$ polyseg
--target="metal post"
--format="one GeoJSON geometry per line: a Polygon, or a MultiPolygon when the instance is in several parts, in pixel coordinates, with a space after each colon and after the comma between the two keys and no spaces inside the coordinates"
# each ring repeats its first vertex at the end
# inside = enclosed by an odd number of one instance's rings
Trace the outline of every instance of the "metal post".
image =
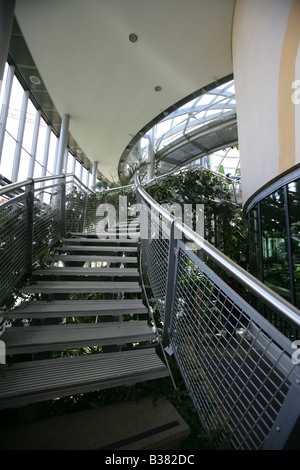
{"type": "Polygon", "coordinates": [[[93,162],[92,175],[92,186],[93,188],[96,184],[97,180],[97,178],[98,162],[93,162]]]}
{"type": "Polygon", "coordinates": [[[64,114],[62,118],[61,129],[59,140],[57,157],[56,166],[56,175],[62,174],[62,173],[64,166],[64,159],[65,153],[67,146],[68,135],[70,116],[66,114],[64,114]]]}
{"type": "Polygon", "coordinates": [[[175,283],[177,271],[178,254],[177,247],[177,240],[175,237],[175,219],[171,223],[170,228],[169,251],[168,270],[166,290],[165,304],[164,323],[164,328],[162,341],[165,348],[167,346],[170,344],[170,331],[172,319],[172,315],[174,302],[175,290],[175,283]]]}
{"type": "Polygon", "coordinates": [[[33,231],[34,209],[34,186],[32,181],[28,186],[28,201],[27,232],[27,272],[31,272],[32,268],[33,258],[33,239],[34,235],[33,231]]]}
{"type": "Polygon", "coordinates": [[[35,119],[35,123],[33,137],[31,149],[31,156],[29,168],[28,173],[28,178],[33,178],[35,162],[36,160],[36,154],[38,138],[40,125],[41,111],[42,110],[37,110],[35,119]]]}
{"type": "Polygon", "coordinates": [[[5,134],[5,130],[6,126],[8,112],[11,92],[14,74],[15,70],[15,66],[11,65],[10,65],[8,69],[4,94],[1,112],[0,125],[0,163],[1,161],[2,153],[5,134]]]}
{"type": "Polygon", "coordinates": [[[29,91],[25,89],[23,96],[20,118],[18,129],[17,139],[14,158],[12,173],[11,178],[12,182],[17,182],[20,163],[21,154],[23,138],[25,125],[27,108],[29,96],[29,91]]]}
{"type": "Polygon", "coordinates": [[[62,238],[65,238],[66,236],[66,189],[65,176],[64,179],[62,183],[61,184],[61,227],[61,234],[62,238]]]}
{"type": "Polygon", "coordinates": [[[85,192],[83,196],[82,203],[82,205],[80,217],[80,223],[79,232],[82,233],[83,233],[84,229],[85,219],[87,206],[88,198],[88,193],[85,192]]]}

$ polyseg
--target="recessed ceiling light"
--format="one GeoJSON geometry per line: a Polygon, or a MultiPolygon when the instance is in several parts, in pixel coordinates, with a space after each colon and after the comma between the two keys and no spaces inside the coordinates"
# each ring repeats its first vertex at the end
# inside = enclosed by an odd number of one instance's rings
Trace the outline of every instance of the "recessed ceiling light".
{"type": "Polygon", "coordinates": [[[161,89],[161,86],[158,85],[154,87],[154,90],[158,92],[161,91],[162,87],[161,89]]]}
{"type": "Polygon", "coordinates": [[[41,82],[41,80],[36,76],[33,75],[29,77],[30,81],[35,85],[39,85],[41,82]]]}
{"type": "Polygon", "coordinates": [[[134,43],[137,42],[138,38],[138,35],[135,33],[131,33],[129,36],[129,41],[134,43]]]}

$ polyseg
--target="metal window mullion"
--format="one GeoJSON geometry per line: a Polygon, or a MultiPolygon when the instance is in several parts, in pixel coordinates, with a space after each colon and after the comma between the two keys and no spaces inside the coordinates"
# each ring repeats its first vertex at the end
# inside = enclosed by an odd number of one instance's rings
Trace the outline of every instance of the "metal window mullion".
{"type": "Polygon", "coordinates": [[[85,185],[89,188],[89,184],[90,174],[89,170],[87,169],[86,177],[86,181],[85,185]]]}
{"type": "Polygon", "coordinates": [[[79,175],[78,177],[81,182],[82,182],[83,170],[83,166],[81,162],[80,164],[79,171],[79,175]]]}
{"type": "Polygon", "coordinates": [[[38,138],[40,126],[41,112],[41,110],[37,110],[36,113],[34,129],[32,142],[31,151],[30,163],[28,173],[28,178],[33,178],[35,164],[36,162],[36,155],[38,138]]]}
{"type": "Polygon", "coordinates": [[[23,98],[22,103],[19,124],[18,129],[16,146],[15,151],[13,166],[11,178],[12,182],[16,182],[18,178],[18,174],[19,170],[21,153],[25,126],[27,108],[29,96],[29,91],[25,90],[23,94],[23,98]]]}
{"type": "Polygon", "coordinates": [[[1,162],[5,133],[6,124],[7,120],[9,105],[11,93],[14,74],[15,70],[15,66],[11,65],[10,65],[8,69],[3,100],[1,112],[0,123],[0,162],[1,162]]]}

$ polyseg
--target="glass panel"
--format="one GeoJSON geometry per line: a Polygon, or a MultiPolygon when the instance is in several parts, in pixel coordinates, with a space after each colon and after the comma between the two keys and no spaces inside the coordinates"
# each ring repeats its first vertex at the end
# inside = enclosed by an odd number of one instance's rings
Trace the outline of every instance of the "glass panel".
{"type": "Polygon", "coordinates": [[[280,188],[262,201],[261,202],[261,222],[262,238],[263,270],[264,282],[267,285],[287,300],[291,302],[290,281],[290,275],[288,259],[287,241],[286,220],[284,194],[284,189],[280,188]]]}
{"type": "Polygon", "coordinates": [[[52,131],[51,133],[49,151],[48,163],[47,168],[47,176],[50,176],[56,173],[55,164],[55,158],[58,140],[54,133],[52,131]]]}
{"type": "Polygon", "coordinates": [[[30,155],[26,150],[22,149],[21,153],[19,170],[17,180],[18,182],[23,181],[27,179],[29,166],[30,162],[30,155]]]}
{"type": "Polygon", "coordinates": [[[12,171],[16,142],[6,131],[5,135],[3,148],[1,161],[0,172],[0,173],[11,181],[12,171]]]}
{"type": "Polygon", "coordinates": [[[28,101],[25,124],[22,146],[26,151],[30,153],[31,152],[34,129],[36,112],[36,109],[33,104],[29,99],[28,101]]]}
{"type": "Polygon", "coordinates": [[[8,113],[7,120],[6,129],[15,139],[17,138],[18,128],[23,97],[24,91],[22,87],[16,77],[14,76],[13,80],[12,89],[10,100],[8,113]]]}
{"type": "Polygon", "coordinates": [[[295,295],[296,305],[299,309],[300,305],[300,178],[293,182],[288,185],[288,193],[289,209],[290,223],[292,250],[293,268],[295,288],[295,295]]]}
{"type": "Polygon", "coordinates": [[[47,125],[43,118],[41,118],[40,121],[39,131],[37,148],[36,155],[36,162],[37,162],[41,165],[43,165],[44,155],[47,131],[47,125]]]}

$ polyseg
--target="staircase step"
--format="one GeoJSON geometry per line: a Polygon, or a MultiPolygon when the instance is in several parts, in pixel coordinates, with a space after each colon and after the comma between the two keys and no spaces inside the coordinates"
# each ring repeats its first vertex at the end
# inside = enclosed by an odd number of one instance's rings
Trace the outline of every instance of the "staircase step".
{"type": "Polygon", "coordinates": [[[67,281],[63,283],[60,281],[37,281],[36,284],[29,285],[19,290],[22,294],[31,293],[43,293],[45,294],[60,293],[117,293],[126,292],[137,293],[141,292],[141,288],[137,282],[99,282],[87,281],[83,282],[77,281],[67,281]]]}
{"type": "Polygon", "coordinates": [[[39,402],[50,399],[125,385],[128,386],[140,382],[168,376],[168,369],[158,357],[154,348],[141,349],[103,354],[95,354],[75,357],[25,362],[0,367],[3,372],[0,383],[0,409],[23,406],[35,402],[39,402]]]}
{"type": "Polygon", "coordinates": [[[130,276],[135,277],[139,277],[139,271],[135,268],[105,268],[71,267],[49,267],[42,270],[37,270],[33,272],[33,276],[87,276],[91,277],[95,276],[104,277],[125,277],[130,276]]]}
{"type": "MultiPolygon", "coordinates": [[[[94,230],[94,232],[68,232],[67,236],[68,235],[70,237],[75,237],[88,238],[89,240],[94,238],[98,238],[97,234],[94,230]]],[[[125,224],[120,227],[122,228],[138,228],[140,224],[128,225],[125,224]]]]}
{"type": "Polygon", "coordinates": [[[97,237],[96,239],[77,238],[70,238],[66,239],[66,238],[62,239],[63,245],[67,245],[77,243],[83,243],[87,244],[91,247],[92,244],[96,244],[100,245],[103,243],[114,243],[118,244],[122,243],[127,244],[137,244],[139,240],[132,238],[125,238],[127,237],[119,238],[101,238],[97,237]]]}
{"type": "Polygon", "coordinates": [[[56,247],[52,249],[55,251],[61,251],[65,252],[70,251],[75,252],[77,251],[82,252],[86,251],[90,253],[91,252],[137,252],[137,247],[135,246],[96,246],[98,247],[92,246],[76,246],[66,245],[63,247],[56,247]]]}
{"type": "Polygon", "coordinates": [[[85,347],[112,345],[117,345],[129,343],[135,343],[154,340],[156,339],[155,335],[146,321],[125,321],[123,322],[112,322],[80,324],[36,326],[32,327],[15,327],[7,328],[1,338],[5,342],[7,354],[38,353],[36,352],[61,350],[85,347]]]}
{"type": "Polygon", "coordinates": [[[76,262],[87,261],[93,262],[122,263],[137,263],[137,258],[133,256],[111,256],[83,255],[55,255],[50,258],[45,258],[46,261],[53,261],[72,262],[76,262]]]}
{"type": "Polygon", "coordinates": [[[147,314],[148,312],[141,299],[125,299],[123,300],[54,300],[50,302],[42,301],[38,301],[28,302],[27,305],[19,307],[5,315],[5,319],[16,319],[45,318],[53,318],[81,316],[120,316],[130,314],[147,314]]]}

